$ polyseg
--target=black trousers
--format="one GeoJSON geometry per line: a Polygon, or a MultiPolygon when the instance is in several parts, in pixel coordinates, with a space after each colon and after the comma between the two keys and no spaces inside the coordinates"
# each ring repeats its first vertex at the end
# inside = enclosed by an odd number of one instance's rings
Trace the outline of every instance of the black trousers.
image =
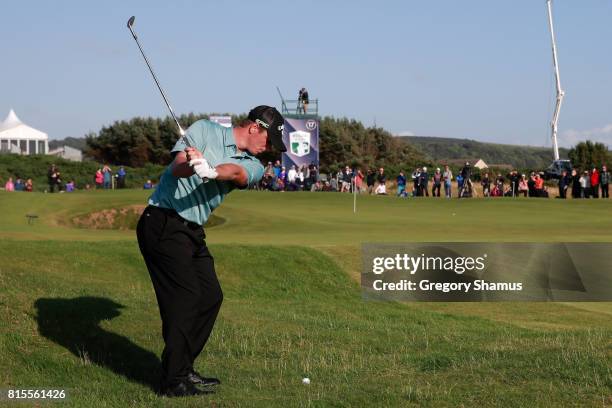
{"type": "Polygon", "coordinates": [[[214,261],[204,241],[205,236],[203,228],[199,225],[185,221],[175,211],[149,206],[144,210],[137,227],[138,242],[152,281],[160,311],[162,323],[162,333],[165,345],[162,355],[162,387],[174,384],[183,379],[193,368],[194,361],[201,352],[211,333],[223,299],[222,291],[215,272],[214,261]]]}
{"type": "Polygon", "coordinates": [[[602,194],[602,198],[609,198],[609,184],[601,184],[602,194]]]}
{"type": "Polygon", "coordinates": [[[435,182],[432,188],[432,196],[435,197],[440,197],[440,192],[441,184],[435,184],[435,182]]]}

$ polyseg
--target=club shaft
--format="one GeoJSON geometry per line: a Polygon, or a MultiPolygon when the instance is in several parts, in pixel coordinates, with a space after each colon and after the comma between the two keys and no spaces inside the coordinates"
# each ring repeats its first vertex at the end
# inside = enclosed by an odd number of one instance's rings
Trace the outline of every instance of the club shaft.
{"type": "Polygon", "coordinates": [[[135,40],[149,70],[152,75],[155,82],[176,124],[178,128],[180,136],[187,147],[191,147],[188,139],[185,135],[185,132],[181,126],[162,88],[142,47],[136,35],[131,26],[128,27],[134,39],[135,40]]]}

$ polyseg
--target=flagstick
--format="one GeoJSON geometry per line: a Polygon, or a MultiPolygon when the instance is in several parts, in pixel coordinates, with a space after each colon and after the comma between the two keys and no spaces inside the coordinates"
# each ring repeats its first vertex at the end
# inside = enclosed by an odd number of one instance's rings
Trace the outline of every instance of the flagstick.
{"type": "Polygon", "coordinates": [[[356,185],[355,178],[353,178],[353,190],[354,200],[354,204],[353,208],[355,214],[356,212],[356,200],[357,196],[356,185]]]}

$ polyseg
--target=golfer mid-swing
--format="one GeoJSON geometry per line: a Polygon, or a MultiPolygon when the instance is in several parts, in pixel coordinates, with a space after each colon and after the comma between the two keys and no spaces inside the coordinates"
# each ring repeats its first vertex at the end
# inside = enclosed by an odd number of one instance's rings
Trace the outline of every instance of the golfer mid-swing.
{"type": "Polygon", "coordinates": [[[173,147],[174,159],[162,175],[160,181],[139,221],[137,229],[138,242],[154,287],[162,321],[162,332],[165,345],[162,356],[161,394],[169,396],[195,395],[210,392],[210,386],[220,384],[219,379],[202,377],[194,371],[194,362],[208,340],[220,308],[223,296],[215,271],[213,259],[205,243],[203,226],[212,212],[234,188],[245,188],[258,182],[263,177],[264,167],[254,156],[274,146],[277,150],[286,151],[282,138],[284,118],[274,107],[258,106],[250,111],[247,119],[230,129],[206,120],[197,121],[188,130],[186,135],[192,147],[187,147],[182,139],[173,147]]]}

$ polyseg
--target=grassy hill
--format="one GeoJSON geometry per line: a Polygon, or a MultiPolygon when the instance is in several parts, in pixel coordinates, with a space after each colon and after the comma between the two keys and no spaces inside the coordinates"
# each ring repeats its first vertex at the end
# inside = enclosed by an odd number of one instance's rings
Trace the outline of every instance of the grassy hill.
{"type": "Polygon", "coordinates": [[[159,314],[148,274],[139,253],[133,231],[75,229],[71,219],[105,209],[138,205],[146,202],[147,192],[131,190],[82,192],[59,195],[0,192],[0,280],[3,289],[0,298],[0,382],[7,388],[65,388],[69,396],[63,407],[167,407],[218,406],[276,407],[301,406],[432,406],[605,406],[612,403],[611,355],[612,303],[394,303],[362,301],[359,282],[361,242],[442,241],[551,241],[567,239],[569,227],[572,241],[608,241],[612,240],[611,200],[403,200],[392,197],[359,197],[357,216],[352,213],[352,197],[348,194],[234,192],[216,214],[226,221],[206,232],[224,293],[224,303],[210,342],[197,362],[196,370],[223,379],[216,395],[172,400],[157,397],[153,391],[159,374],[159,356],[163,347],[159,314]],[[26,224],[25,213],[36,213],[40,218],[32,225],[26,224]],[[313,383],[303,386],[301,379],[307,376],[313,383]]]}
{"type": "MultiPolygon", "coordinates": [[[[509,164],[518,169],[525,169],[542,170],[549,166],[552,160],[552,148],[487,143],[466,139],[411,136],[403,136],[398,138],[413,145],[436,163],[441,163],[446,160],[467,159],[483,159],[488,165],[495,164],[509,164]]],[[[559,152],[561,157],[567,158],[568,149],[560,148],[559,152]]]]}

